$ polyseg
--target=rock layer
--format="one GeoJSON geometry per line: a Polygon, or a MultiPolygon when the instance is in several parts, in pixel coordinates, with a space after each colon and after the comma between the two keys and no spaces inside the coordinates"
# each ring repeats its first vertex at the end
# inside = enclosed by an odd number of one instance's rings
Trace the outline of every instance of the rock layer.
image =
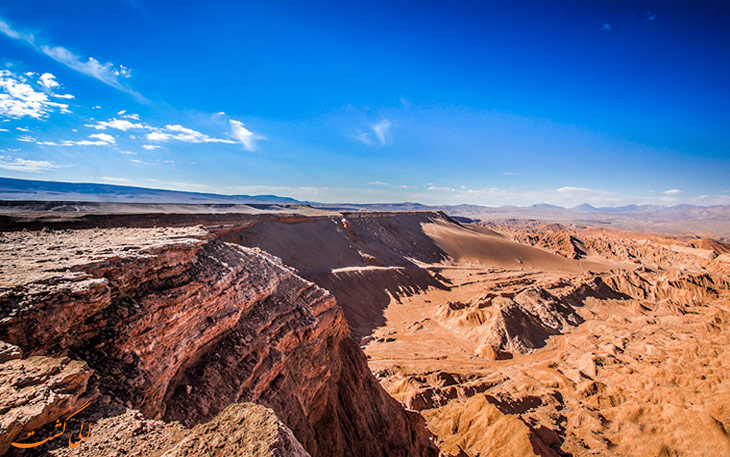
{"type": "Polygon", "coordinates": [[[27,254],[5,268],[16,270],[13,284],[5,284],[0,294],[2,316],[0,338],[18,346],[29,355],[69,356],[87,362],[97,373],[99,389],[132,408],[141,409],[149,419],[178,420],[189,426],[209,420],[231,403],[253,401],[271,407],[312,456],[344,455],[405,456],[435,455],[436,451],[419,415],[406,412],[382,388],[368,370],[363,353],[351,338],[341,309],[330,293],[299,277],[271,254],[209,238],[202,229],[122,229],[2,234],[6,252],[27,254]],[[36,244],[46,250],[40,259],[30,246],[36,244]]]}

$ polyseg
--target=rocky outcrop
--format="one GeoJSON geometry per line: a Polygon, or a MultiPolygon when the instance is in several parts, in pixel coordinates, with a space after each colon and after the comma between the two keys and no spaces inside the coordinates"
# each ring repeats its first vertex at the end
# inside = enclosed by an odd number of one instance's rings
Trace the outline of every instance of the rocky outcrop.
{"type": "Polygon", "coordinates": [[[529,286],[516,293],[496,294],[481,294],[466,302],[447,302],[437,307],[434,317],[443,325],[478,343],[478,355],[494,360],[508,356],[505,352],[525,353],[544,346],[546,341],[550,336],[562,333],[565,329],[579,325],[583,321],[570,303],[553,295],[544,288],[529,286]]]}
{"type": "MultiPolygon", "coordinates": [[[[146,418],[137,410],[126,408],[114,402],[108,397],[103,397],[93,402],[83,413],[83,420],[93,422],[91,434],[84,439],[80,449],[71,449],[64,440],[70,432],[66,432],[63,437],[53,442],[55,446],[46,446],[23,449],[11,449],[9,455],[31,457],[72,457],[80,454],[87,455],[110,456],[127,455],[133,457],[231,456],[252,457],[310,457],[288,427],[280,421],[272,410],[252,403],[231,404],[208,422],[199,424],[192,428],[186,428],[176,422],[167,422],[146,418]]],[[[68,423],[68,430],[79,430],[80,422],[68,423]]]]}
{"type": "Polygon", "coordinates": [[[178,420],[189,427],[211,419],[232,403],[251,401],[270,407],[312,456],[349,455],[390,456],[436,455],[420,415],[407,412],[383,390],[368,369],[363,353],[351,338],[342,312],[331,294],[298,276],[273,256],[262,251],[212,239],[199,229],[123,229],[2,235],[16,243],[24,243],[28,257],[40,254],[43,258],[20,258],[13,267],[26,272],[12,275],[16,282],[2,285],[0,338],[21,347],[28,355],[68,356],[85,362],[96,371],[99,390],[131,408],[140,409],[148,419],[178,420]],[[33,242],[49,251],[40,253],[27,249],[33,242]]]}
{"type": "Polygon", "coordinates": [[[162,454],[162,457],[187,457],[203,455],[217,457],[311,457],[297,440],[289,428],[278,419],[272,410],[255,404],[247,403],[230,405],[209,422],[197,425],[176,445],[162,454]]]}
{"type": "MultiPolygon", "coordinates": [[[[84,403],[95,398],[99,394],[93,389],[87,389],[92,372],[85,362],[73,361],[66,357],[58,358],[35,356],[23,359],[19,348],[0,341],[0,455],[8,450],[11,442],[25,442],[26,434],[30,433],[46,424],[55,422],[58,418],[72,413],[84,403]]],[[[40,440],[31,439],[31,442],[40,440]]]]}

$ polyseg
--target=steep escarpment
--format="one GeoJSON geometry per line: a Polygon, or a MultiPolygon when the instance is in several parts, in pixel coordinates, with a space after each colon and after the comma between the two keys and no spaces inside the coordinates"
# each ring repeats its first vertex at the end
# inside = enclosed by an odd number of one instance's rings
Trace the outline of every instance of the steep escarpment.
{"type": "Polygon", "coordinates": [[[178,421],[189,427],[212,419],[231,404],[250,401],[269,407],[312,456],[347,455],[430,455],[436,453],[419,415],[407,412],[383,390],[367,368],[363,353],[350,337],[343,313],[330,293],[301,278],[269,253],[217,240],[200,228],[154,229],[119,229],[2,233],[3,277],[0,294],[0,339],[17,346],[28,356],[68,357],[88,364],[100,393],[114,404],[142,411],[147,420],[178,421]]]}
{"type": "Polygon", "coordinates": [[[598,271],[610,269],[603,263],[581,262],[565,258],[543,250],[511,241],[496,233],[476,226],[467,227],[438,212],[408,212],[404,213],[344,213],[340,216],[310,218],[302,217],[283,217],[253,221],[249,224],[220,230],[217,234],[221,239],[246,246],[257,247],[281,258],[284,263],[297,269],[300,274],[332,292],[344,310],[351,330],[356,338],[366,338],[376,328],[384,324],[383,312],[390,302],[432,288],[447,290],[451,286],[434,266],[451,267],[470,265],[478,268],[495,267],[580,273],[590,267],[598,271]]]}

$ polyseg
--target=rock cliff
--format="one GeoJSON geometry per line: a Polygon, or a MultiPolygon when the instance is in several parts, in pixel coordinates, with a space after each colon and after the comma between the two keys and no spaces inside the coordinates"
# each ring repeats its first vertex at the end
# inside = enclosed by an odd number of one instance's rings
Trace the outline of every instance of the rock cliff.
{"type": "MultiPolygon", "coordinates": [[[[372,456],[409,456],[436,455],[421,416],[406,411],[381,388],[368,369],[364,354],[351,338],[341,309],[330,293],[303,279],[269,253],[217,240],[201,228],[131,229],[103,229],[2,233],[3,276],[0,292],[0,340],[21,348],[25,356],[66,357],[88,365],[101,394],[128,408],[141,410],[148,420],[178,421],[189,427],[212,419],[230,404],[251,401],[271,408],[311,456],[367,455],[372,456]]],[[[45,419],[63,410],[46,408],[45,419]]],[[[38,423],[26,420],[21,428],[26,431],[38,423]]]]}

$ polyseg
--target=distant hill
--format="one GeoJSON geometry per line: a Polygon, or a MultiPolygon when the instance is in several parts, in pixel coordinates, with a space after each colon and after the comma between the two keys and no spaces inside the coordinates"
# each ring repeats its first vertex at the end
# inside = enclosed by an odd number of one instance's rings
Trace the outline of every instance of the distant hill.
{"type": "Polygon", "coordinates": [[[586,203],[570,208],[547,204],[537,204],[525,207],[511,206],[491,207],[469,204],[438,206],[429,206],[414,202],[358,204],[343,203],[331,204],[299,201],[292,198],[273,195],[227,195],[178,191],[106,184],[57,182],[0,178],[0,200],[19,202],[0,205],[6,211],[42,211],[43,206],[19,204],[20,201],[66,202],[105,202],[119,204],[113,207],[106,205],[100,207],[77,205],[53,205],[52,211],[116,211],[127,212],[133,209],[123,207],[128,203],[137,204],[133,212],[162,211],[158,206],[140,207],[140,203],[155,204],[200,204],[194,208],[168,207],[165,211],[205,212],[238,211],[235,207],[214,207],[221,204],[236,205],[302,205],[329,211],[399,211],[434,210],[441,211],[461,221],[515,219],[533,219],[548,222],[558,222],[615,227],[622,229],[674,233],[701,233],[730,238],[730,205],[700,206],[683,204],[669,207],[654,205],[630,205],[619,207],[595,207],[586,203]]]}
{"type": "Polygon", "coordinates": [[[226,195],[156,189],[106,184],[86,183],[74,183],[0,178],[0,200],[70,201],[85,202],[151,203],[233,203],[237,204],[260,203],[301,203],[295,199],[273,195],[226,195]]]}

